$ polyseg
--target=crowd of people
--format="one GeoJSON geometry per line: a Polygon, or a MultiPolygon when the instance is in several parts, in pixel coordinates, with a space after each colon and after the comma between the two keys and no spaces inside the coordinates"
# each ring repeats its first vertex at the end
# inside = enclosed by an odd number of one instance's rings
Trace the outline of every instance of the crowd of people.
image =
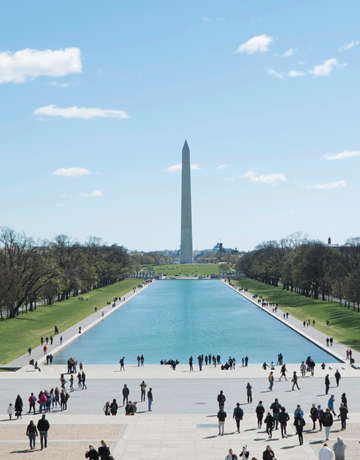
{"type": "MultiPolygon", "coordinates": [[[[122,391],[122,395],[123,401],[122,405],[125,411],[125,415],[135,415],[138,409],[137,404],[139,402],[129,400],[130,390],[125,383],[122,391]]],[[[144,380],[140,384],[140,402],[146,402],[146,394],[148,400],[148,411],[152,411],[153,395],[151,387],[146,393],[147,385],[144,380]]],[[[115,398],[111,402],[107,401],[104,406],[103,409],[105,416],[116,416],[120,406],[115,398]]]]}

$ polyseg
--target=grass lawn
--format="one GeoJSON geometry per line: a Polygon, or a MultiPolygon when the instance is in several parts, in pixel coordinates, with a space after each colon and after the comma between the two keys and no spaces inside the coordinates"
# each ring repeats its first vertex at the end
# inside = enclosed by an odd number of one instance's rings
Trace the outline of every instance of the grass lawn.
{"type": "Polygon", "coordinates": [[[296,293],[284,290],[280,287],[273,287],[251,279],[244,278],[239,280],[232,280],[235,285],[246,287],[250,293],[262,295],[265,301],[278,303],[280,309],[302,321],[315,319],[315,325],[316,329],[358,351],[360,351],[360,312],[354,311],[352,307],[348,309],[336,302],[331,303],[318,300],[310,299],[296,293]],[[332,323],[330,327],[326,326],[327,319],[332,323]]]}
{"type": "Polygon", "coordinates": [[[95,290],[83,296],[89,300],[80,301],[77,297],[54,304],[50,306],[37,306],[36,311],[20,314],[17,318],[6,320],[0,322],[0,364],[7,364],[27,352],[29,346],[33,349],[40,345],[40,338],[43,337],[54,335],[54,325],[58,326],[60,333],[88,316],[94,312],[95,306],[99,310],[115,297],[120,297],[127,293],[136,285],[140,283],[140,280],[126,279],[115,284],[95,290]]]}
{"type": "Polygon", "coordinates": [[[187,276],[185,275],[193,276],[196,274],[201,276],[215,274],[219,274],[219,265],[217,264],[171,264],[169,265],[154,265],[154,269],[157,276],[160,273],[171,276],[179,275],[180,276],[187,276]]]}

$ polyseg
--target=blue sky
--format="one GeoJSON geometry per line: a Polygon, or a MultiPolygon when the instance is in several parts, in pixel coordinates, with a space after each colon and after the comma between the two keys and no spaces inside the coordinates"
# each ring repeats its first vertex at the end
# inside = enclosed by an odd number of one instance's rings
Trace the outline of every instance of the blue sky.
{"type": "Polygon", "coordinates": [[[0,18],[0,159],[0,224],[37,237],[51,239],[58,234],[65,233],[83,242],[90,236],[100,236],[109,244],[117,242],[131,249],[147,250],[178,247],[180,240],[180,170],[169,172],[181,162],[181,149],[186,137],[191,151],[194,248],[212,247],[221,239],[226,246],[249,250],[262,241],[281,238],[298,230],[325,241],[329,235],[335,243],[343,243],[347,237],[359,236],[360,216],[358,212],[360,151],[359,127],[360,5],[358,1],[197,1],[149,1],[125,2],[6,2],[0,18]]]}

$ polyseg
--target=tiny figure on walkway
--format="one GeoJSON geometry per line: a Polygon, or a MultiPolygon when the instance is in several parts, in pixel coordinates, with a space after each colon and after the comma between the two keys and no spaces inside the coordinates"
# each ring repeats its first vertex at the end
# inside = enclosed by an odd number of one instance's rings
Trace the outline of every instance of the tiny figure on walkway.
{"type": "Polygon", "coordinates": [[[235,408],[234,409],[233,414],[233,418],[234,418],[236,422],[237,432],[240,433],[240,421],[243,419],[244,413],[241,407],[240,408],[240,403],[237,403],[235,408]]]}
{"type": "Polygon", "coordinates": [[[146,391],[147,384],[143,381],[142,381],[140,385],[141,393],[141,402],[144,401],[145,401],[146,391]]]}
{"type": "Polygon", "coordinates": [[[124,357],[122,358],[121,358],[119,362],[120,364],[120,371],[124,370],[125,371],[124,363],[125,357],[124,357]]]}
{"type": "Polygon", "coordinates": [[[227,416],[226,412],[224,410],[223,406],[220,406],[220,409],[217,415],[219,428],[219,435],[223,436],[224,434],[224,428],[225,420],[227,416]]]}
{"type": "Polygon", "coordinates": [[[338,369],[337,369],[334,375],[336,380],[337,387],[339,387],[340,379],[341,379],[341,375],[338,369]]]}
{"type": "Polygon", "coordinates": [[[298,385],[298,379],[296,371],[294,371],[293,373],[292,384],[293,382],[292,390],[294,390],[295,386],[296,386],[299,391],[300,389],[298,385]]]}
{"type": "Polygon", "coordinates": [[[152,388],[150,388],[147,394],[148,400],[148,410],[151,411],[152,411],[151,406],[152,408],[153,399],[152,388]]]}
{"type": "Polygon", "coordinates": [[[262,403],[262,401],[259,401],[259,403],[256,408],[255,410],[257,417],[258,424],[258,428],[260,429],[262,428],[262,424],[263,416],[265,412],[265,409],[262,403]]]}
{"type": "Polygon", "coordinates": [[[250,383],[248,382],[246,386],[247,394],[247,403],[250,404],[252,403],[252,387],[250,383]]]}

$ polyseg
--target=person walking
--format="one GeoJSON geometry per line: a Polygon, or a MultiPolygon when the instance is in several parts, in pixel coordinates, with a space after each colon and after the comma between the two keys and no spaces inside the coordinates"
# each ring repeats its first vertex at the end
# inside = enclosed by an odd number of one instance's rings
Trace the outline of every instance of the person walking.
{"type": "Polygon", "coordinates": [[[14,408],[15,408],[15,416],[16,416],[18,420],[19,418],[22,419],[23,403],[22,398],[19,396],[21,395],[17,395],[17,399],[16,397],[14,408]]]}
{"type": "Polygon", "coordinates": [[[322,422],[325,429],[326,440],[329,440],[330,431],[331,427],[333,424],[333,417],[331,413],[329,408],[327,408],[323,415],[323,418],[322,422]]]}
{"type": "Polygon", "coordinates": [[[249,382],[248,382],[246,386],[247,394],[247,404],[252,403],[252,387],[249,382]]]}
{"type": "Polygon", "coordinates": [[[296,431],[298,435],[299,440],[299,444],[302,445],[303,443],[303,428],[306,424],[306,423],[303,417],[300,413],[298,413],[294,421],[294,425],[296,429],[296,431]]]}
{"type": "Polygon", "coordinates": [[[272,431],[274,420],[270,412],[268,412],[266,417],[264,421],[264,422],[266,425],[266,432],[268,435],[270,440],[272,437],[272,431]]]}
{"type": "Polygon", "coordinates": [[[103,439],[102,441],[101,439],[101,445],[98,449],[98,454],[101,460],[109,460],[111,455],[110,449],[109,448],[103,439]]]}
{"type": "Polygon", "coordinates": [[[287,423],[290,419],[289,415],[286,411],[285,407],[283,405],[281,408],[281,411],[279,415],[279,419],[281,430],[282,439],[283,438],[287,438],[287,433],[286,431],[287,423]]]}
{"type": "Polygon", "coordinates": [[[333,414],[335,417],[336,415],[336,413],[334,411],[334,403],[335,399],[334,395],[331,395],[331,396],[328,401],[328,407],[333,414]]]}
{"type": "Polygon", "coordinates": [[[193,371],[193,356],[190,356],[189,361],[189,365],[190,371],[193,371]]]}
{"type": "Polygon", "coordinates": [[[322,431],[322,423],[324,411],[323,410],[321,407],[321,405],[318,405],[317,408],[317,419],[319,422],[319,431],[322,431]]]}
{"type": "Polygon", "coordinates": [[[292,384],[293,382],[292,390],[294,390],[295,386],[296,386],[299,391],[300,389],[298,385],[298,379],[296,371],[294,371],[293,373],[292,384]]]}
{"type": "Polygon", "coordinates": [[[335,460],[345,460],[345,453],[346,445],[340,436],[337,437],[337,442],[334,444],[332,449],[334,452],[335,456],[335,460]]]}
{"type": "Polygon", "coordinates": [[[326,443],[324,443],[324,445],[320,450],[318,456],[319,460],[329,460],[333,459],[333,453],[326,443]]]}
{"type": "Polygon", "coordinates": [[[337,386],[338,387],[339,387],[340,379],[341,379],[341,375],[338,369],[337,369],[334,375],[335,377],[336,382],[337,386]]]}
{"type": "Polygon", "coordinates": [[[143,380],[140,385],[141,393],[141,402],[144,401],[145,401],[146,397],[146,389],[147,385],[143,380]]]}
{"type": "Polygon", "coordinates": [[[226,398],[222,390],[221,390],[219,395],[217,396],[217,400],[219,404],[219,408],[222,407],[224,408],[226,400],[226,398]]]}
{"type": "Polygon", "coordinates": [[[226,412],[224,411],[224,407],[220,405],[220,409],[217,415],[218,421],[219,431],[219,435],[223,436],[224,434],[224,428],[225,420],[227,416],[226,412]]]}
{"type": "Polygon", "coordinates": [[[317,404],[313,403],[311,408],[310,411],[310,417],[313,423],[313,426],[312,430],[315,430],[316,428],[316,421],[318,417],[316,405],[317,404]]]}
{"type": "Polygon", "coordinates": [[[124,363],[125,357],[124,357],[122,358],[121,358],[119,362],[120,364],[120,371],[124,370],[125,371],[124,363]]]}
{"type": "Polygon", "coordinates": [[[87,387],[85,383],[86,379],[86,375],[84,371],[83,370],[81,375],[82,379],[82,389],[87,389],[87,387]]]}
{"type": "Polygon", "coordinates": [[[233,418],[234,418],[236,422],[237,432],[240,433],[240,422],[243,418],[244,413],[241,407],[240,408],[240,403],[237,403],[235,408],[234,409],[233,414],[233,418]]]}
{"type": "Polygon", "coordinates": [[[342,402],[339,409],[339,413],[341,421],[341,430],[345,430],[346,428],[346,421],[348,413],[348,410],[342,402]]]}
{"type": "Polygon", "coordinates": [[[72,373],[71,376],[69,380],[70,384],[70,391],[72,391],[73,393],[74,389],[73,385],[74,383],[74,377],[72,373]]]}
{"type": "Polygon", "coordinates": [[[35,416],[36,411],[35,406],[35,404],[37,399],[35,395],[32,392],[31,394],[28,401],[29,401],[29,412],[27,413],[31,413],[32,408],[35,416]]]}
{"type": "Polygon", "coordinates": [[[274,425],[275,423],[274,429],[277,430],[278,430],[279,418],[279,414],[282,406],[281,405],[278,401],[278,398],[275,398],[275,401],[270,405],[270,409],[273,411],[274,425]]]}
{"type": "Polygon", "coordinates": [[[270,445],[268,445],[263,453],[263,460],[273,460],[275,459],[275,455],[270,445]]]}
{"type": "Polygon", "coordinates": [[[50,424],[46,418],[45,414],[43,414],[41,419],[38,421],[37,428],[39,430],[40,434],[41,445],[41,449],[46,448],[47,448],[47,440],[48,432],[50,428],[50,424]]]}
{"type": "Polygon", "coordinates": [[[153,399],[152,388],[150,388],[147,394],[148,400],[148,410],[151,411],[152,409],[151,410],[153,399]]]}
{"type": "Polygon", "coordinates": [[[128,403],[128,399],[130,392],[130,391],[126,384],[125,383],[122,391],[123,399],[123,405],[127,404],[128,403]]]}
{"type": "Polygon", "coordinates": [[[302,377],[304,377],[306,372],[306,365],[304,361],[303,360],[300,366],[300,369],[302,377]]]}
{"type": "Polygon", "coordinates": [[[36,444],[36,436],[38,436],[38,431],[32,419],[27,427],[26,434],[28,436],[30,444],[30,449],[34,449],[36,444]]]}
{"type": "Polygon", "coordinates": [[[89,445],[89,452],[88,450],[85,454],[85,458],[89,458],[91,460],[98,460],[99,458],[98,452],[94,448],[92,445],[89,445]]]}
{"type": "Polygon", "coordinates": [[[258,424],[258,428],[261,429],[262,427],[262,422],[265,411],[265,409],[263,405],[262,406],[262,401],[259,401],[259,403],[255,410],[257,417],[258,424]]]}
{"type": "Polygon", "coordinates": [[[7,413],[9,417],[9,420],[13,419],[12,418],[13,413],[14,415],[14,408],[12,404],[10,403],[7,409],[7,413]]]}
{"type": "Polygon", "coordinates": [[[272,391],[274,383],[274,375],[272,370],[269,374],[268,378],[269,384],[269,388],[267,388],[271,391],[272,391]]]}
{"type": "Polygon", "coordinates": [[[327,395],[329,391],[330,386],[330,382],[329,375],[328,373],[325,378],[325,394],[327,395]]]}
{"type": "Polygon", "coordinates": [[[112,416],[116,416],[117,414],[118,409],[118,405],[116,399],[113,399],[112,403],[110,405],[110,412],[112,416]]]}
{"type": "Polygon", "coordinates": [[[287,382],[286,371],[287,373],[286,364],[284,363],[281,368],[280,372],[280,376],[279,380],[280,382],[283,376],[287,382]]]}

